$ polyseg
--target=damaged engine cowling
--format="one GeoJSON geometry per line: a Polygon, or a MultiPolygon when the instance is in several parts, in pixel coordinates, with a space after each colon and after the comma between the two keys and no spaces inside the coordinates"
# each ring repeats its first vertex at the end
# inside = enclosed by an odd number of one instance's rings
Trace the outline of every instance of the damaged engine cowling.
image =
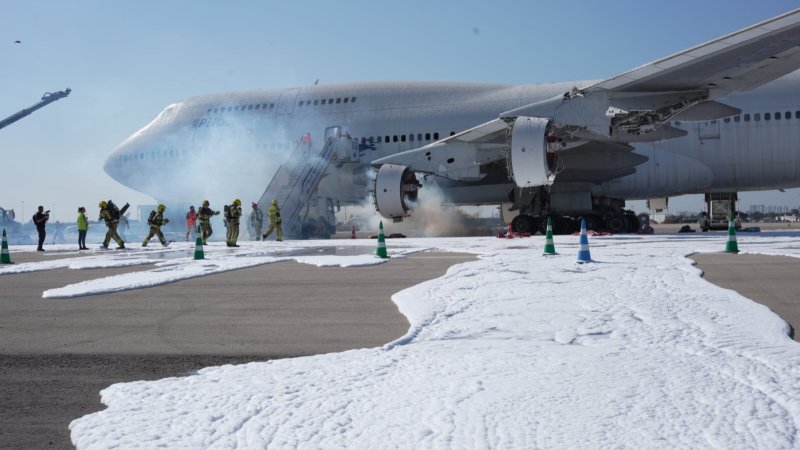
{"type": "Polygon", "coordinates": [[[408,216],[417,199],[418,191],[421,186],[413,172],[404,165],[384,164],[379,169],[374,183],[375,206],[379,213],[384,217],[399,221],[408,216]]]}
{"type": "Polygon", "coordinates": [[[523,188],[547,185],[551,185],[555,179],[556,171],[556,153],[551,149],[548,135],[549,119],[522,116],[516,118],[511,131],[510,174],[517,187],[523,188]]]}

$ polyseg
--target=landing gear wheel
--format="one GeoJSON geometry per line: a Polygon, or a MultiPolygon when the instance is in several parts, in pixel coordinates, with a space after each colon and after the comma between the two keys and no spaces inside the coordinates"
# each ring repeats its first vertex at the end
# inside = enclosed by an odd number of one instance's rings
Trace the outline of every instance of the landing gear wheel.
{"type": "Polygon", "coordinates": [[[617,234],[625,233],[628,228],[628,222],[624,214],[620,213],[613,213],[606,217],[606,224],[608,228],[612,233],[617,234]]]}
{"type": "MultiPolygon", "coordinates": [[[[571,234],[579,229],[579,226],[574,219],[567,217],[552,215],[553,229],[553,235],[564,235],[571,234]]],[[[542,221],[543,234],[545,234],[546,226],[546,221],[542,221]]]]}
{"type": "Polygon", "coordinates": [[[520,214],[512,220],[512,229],[514,232],[535,234],[539,227],[540,223],[540,219],[532,216],[520,214]]]}
{"type": "Polygon", "coordinates": [[[631,213],[627,213],[625,216],[628,223],[627,233],[635,233],[639,230],[640,226],[640,222],[638,218],[635,214],[631,213]]]}

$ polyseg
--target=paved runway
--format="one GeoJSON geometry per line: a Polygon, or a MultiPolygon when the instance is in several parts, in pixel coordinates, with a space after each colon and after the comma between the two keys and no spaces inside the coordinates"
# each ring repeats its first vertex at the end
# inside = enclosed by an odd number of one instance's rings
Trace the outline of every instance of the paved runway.
{"type": "MultiPolygon", "coordinates": [[[[380,346],[405,334],[409,325],[390,298],[394,292],[444,274],[450,266],[475,258],[464,254],[420,253],[375,266],[347,268],[313,266],[284,262],[191,279],[154,288],[65,300],[41,299],[42,290],[100,276],[128,272],[132,269],[56,270],[0,277],[0,401],[0,448],[70,448],[68,422],[90,412],[102,409],[98,392],[116,382],[179,376],[204,367],[380,346]]],[[[14,254],[15,262],[50,258],[49,254],[14,254]]]]}
{"type": "MultiPolygon", "coordinates": [[[[768,307],[785,320],[796,331],[800,325],[800,258],[746,254],[704,253],[690,256],[704,272],[704,278],[717,285],[737,292],[768,307]]],[[[792,338],[797,342],[799,336],[795,333],[792,338]]]]}

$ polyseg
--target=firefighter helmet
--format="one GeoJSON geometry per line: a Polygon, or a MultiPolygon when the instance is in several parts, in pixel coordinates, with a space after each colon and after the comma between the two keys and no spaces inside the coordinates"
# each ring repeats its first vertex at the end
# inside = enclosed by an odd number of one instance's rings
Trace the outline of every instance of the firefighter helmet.
{"type": "Polygon", "coordinates": [[[273,199],[272,201],[272,205],[274,206],[278,206],[278,201],[277,199],[273,199]]]}
{"type": "Polygon", "coordinates": [[[99,202],[99,207],[101,208],[105,208],[107,206],[107,202],[106,201],[103,201],[99,202]]]}
{"type": "Polygon", "coordinates": [[[208,204],[210,204],[208,200],[204,200],[202,204],[206,207],[210,205],[208,204]]]}
{"type": "Polygon", "coordinates": [[[159,204],[157,208],[159,212],[164,212],[166,208],[167,207],[163,204],[159,204]]]}

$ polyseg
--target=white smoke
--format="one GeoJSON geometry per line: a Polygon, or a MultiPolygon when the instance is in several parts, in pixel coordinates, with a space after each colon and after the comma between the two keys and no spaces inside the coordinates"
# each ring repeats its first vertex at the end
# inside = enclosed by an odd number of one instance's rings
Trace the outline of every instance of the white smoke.
{"type": "MultiPolygon", "coordinates": [[[[379,223],[383,222],[385,234],[400,233],[410,237],[448,237],[485,235],[487,231],[468,225],[467,220],[476,217],[466,213],[460,207],[449,205],[445,193],[433,184],[428,184],[419,191],[418,201],[413,206],[411,216],[406,218],[401,222],[394,222],[381,216],[376,210],[371,197],[367,198],[362,204],[356,207],[348,207],[348,216],[361,218],[366,221],[368,229],[378,231],[379,223]]],[[[374,178],[374,172],[370,175],[374,178]]]]}

